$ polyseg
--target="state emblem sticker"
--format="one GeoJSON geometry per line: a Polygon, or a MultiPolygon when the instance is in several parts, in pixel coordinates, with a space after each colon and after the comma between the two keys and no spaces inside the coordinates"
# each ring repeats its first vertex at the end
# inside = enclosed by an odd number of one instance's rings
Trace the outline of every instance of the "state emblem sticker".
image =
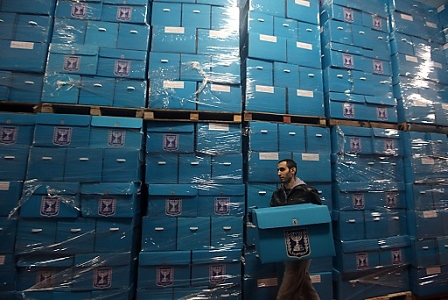
{"type": "Polygon", "coordinates": [[[307,229],[303,228],[304,229],[286,230],[284,232],[284,236],[287,254],[288,257],[297,258],[301,258],[310,255],[311,251],[310,242],[307,229]]]}

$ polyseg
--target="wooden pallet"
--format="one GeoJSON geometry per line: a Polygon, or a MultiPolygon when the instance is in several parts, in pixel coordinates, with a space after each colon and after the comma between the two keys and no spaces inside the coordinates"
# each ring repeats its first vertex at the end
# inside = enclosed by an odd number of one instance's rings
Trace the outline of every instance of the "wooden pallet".
{"type": "Polygon", "coordinates": [[[280,114],[260,112],[256,112],[246,111],[244,114],[244,121],[258,121],[275,122],[293,124],[313,125],[322,126],[326,126],[326,120],[324,117],[306,116],[286,114],[280,114]]]}
{"type": "Polygon", "coordinates": [[[407,292],[402,292],[394,293],[386,295],[375,297],[370,298],[366,298],[366,300],[412,300],[413,298],[413,296],[411,292],[409,291],[405,291],[407,292]]]}
{"type": "Polygon", "coordinates": [[[448,294],[446,293],[442,294],[432,295],[421,297],[420,297],[416,295],[413,296],[413,300],[448,300],[448,294]]]}
{"type": "Polygon", "coordinates": [[[203,111],[181,110],[169,110],[145,109],[143,116],[144,120],[153,121],[178,121],[183,122],[187,121],[192,122],[215,122],[238,123],[242,123],[242,117],[240,113],[224,112],[203,111]]]}
{"type": "Polygon", "coordinates": [[[40,107],[40,112],[45,113],[77,114],[97,116],[105,116],[128,117],[133,117],[142,118],[144,109],[132,108],[111,107],[101,106],[78,105],[72,104],[42,103],[40,107]]]}
{"type": "Polygon", "coordinates": [[[352,120],[338,119],[329,119],[327,123],[329,127],[330,126],[339,126],[337,125],[344,126],[365,127],[372,128],[393,129],[394,129],[398,130],[399,128],[398,124],[394,123],[388,123],[369,121],[352,120]]]}
{"type": "Polygon", "coordinates": [[[17,102],[4,101],[0,101],[0,111],[4,112],[23,113],[35,113],[40,110],[40,104],[25,103],[17,102]]]}
{"type": "Polygon", "coordinates": [[[398,126],[399,129],[405,131],[413,131],[424,132],[441,133],[448,134],[448,128],[447,126],[443,126],[430,124],[408,123],[404,122],[405,123],[399,123],[398,126]]]}

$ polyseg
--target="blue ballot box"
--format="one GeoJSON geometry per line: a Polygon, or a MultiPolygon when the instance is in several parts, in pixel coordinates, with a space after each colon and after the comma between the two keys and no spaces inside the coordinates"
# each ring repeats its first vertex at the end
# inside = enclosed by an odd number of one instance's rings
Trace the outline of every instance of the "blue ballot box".
{"type": "Polygon", "coordinates": [[[255,246],[262,263],[267,263],[288,261],[321,257],[330,257],[335,255],[335,251],[331,223],[331,218],[327,206],[311,204],[306,204],[292,205],[253,209],[252,212],[253,223],[257,229],[255,240],[255,246]]]}

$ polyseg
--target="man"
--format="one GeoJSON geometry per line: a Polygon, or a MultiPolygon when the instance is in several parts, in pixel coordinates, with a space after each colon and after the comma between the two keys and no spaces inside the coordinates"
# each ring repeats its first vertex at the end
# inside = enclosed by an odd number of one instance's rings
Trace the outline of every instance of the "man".
{"type": "MultiPolygon", "coordinates": [[[[270,206],[277,206],[297,204],[307,203],[322,204],[316,189],[306,185],[304,181],[296,177],[297,169],[297,165],[295,161],[291,159],[285,159],[278,162],[277,172],[281,182],[281,187],[273,192],[271,199],[270,206]]],[[[284,263],[285,268],[281,285],[277,294],[276,300],[320,300],[319,296],[312,284],[308,269],[311,263],[310,259],[305,260],[289,261],[284,263]]]]}

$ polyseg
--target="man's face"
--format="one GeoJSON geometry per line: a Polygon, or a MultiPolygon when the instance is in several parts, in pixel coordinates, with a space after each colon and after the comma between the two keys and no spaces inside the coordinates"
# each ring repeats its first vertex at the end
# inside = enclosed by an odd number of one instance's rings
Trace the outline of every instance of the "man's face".
{"type": "Polygon", "coordinates": [[[280,179],[281,183],[288,183],[292,180],[294,179],[294,168],[290,169],[289,167],[288,169],[287,163],[283,161],[278,164],[277,171],[278,175],[280,179]]]}

